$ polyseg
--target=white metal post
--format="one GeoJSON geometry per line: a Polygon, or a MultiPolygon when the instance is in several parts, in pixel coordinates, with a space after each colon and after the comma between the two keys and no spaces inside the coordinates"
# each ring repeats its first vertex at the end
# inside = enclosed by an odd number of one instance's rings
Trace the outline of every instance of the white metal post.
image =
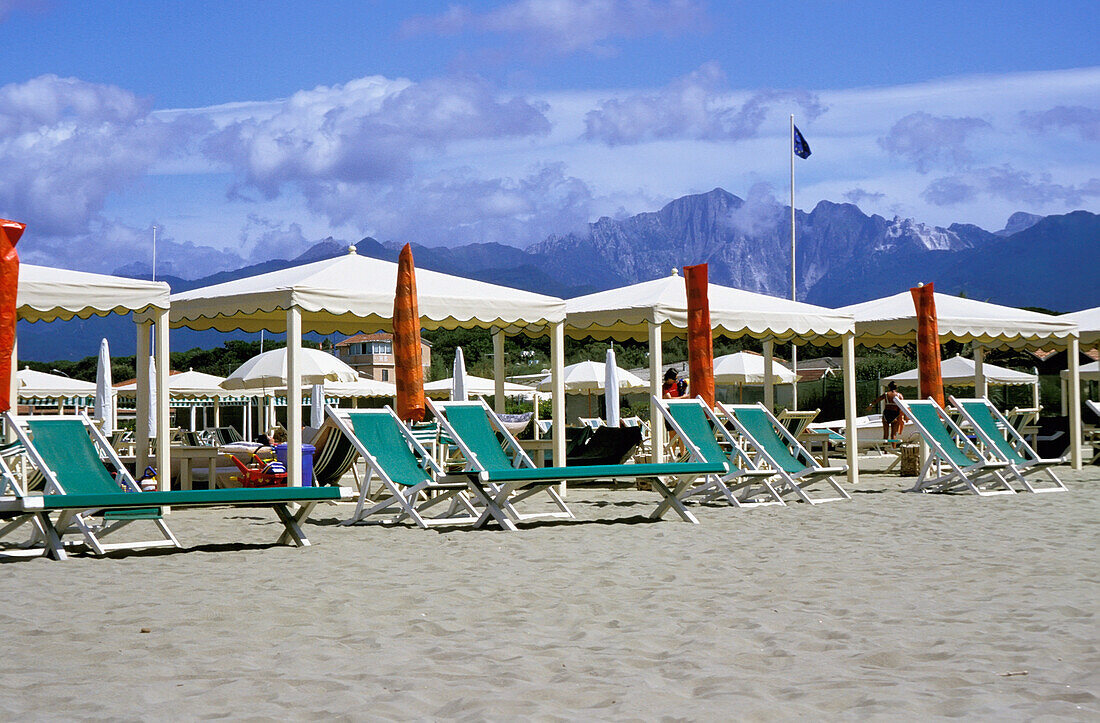
{"type": "Polygon", "coordinates": [[[774,412],[775,408],[774,363],[774,341],[770,339],[764,341],[763,346],[765,383],[764,381],[764,402],[766,407],[770,410],[774,412]]]}
{"type": "Polygon", "coordinates": [[[975,397],[980,398],[986,397],[988,392],[987,387],[987,382],[984,373],[984,362],[985,350],[983,345],[975,343],[973,347],[975,393],[975,397]]]}
{"type": "Polygon", "coordinates": [[[170,365],[169,342],[169,310],[159,310],[155,317],[155,345],[156,349],[155,362],[156,404],[157,426],[156,432],[157,446],[155,456],[159,490],[170,491],[171,468],[170,457],[170,438],[171,434],[169,416],[169,371],[170,365]]]}
{"type": "Polygon", "coordinates": [[[844,381],[845,433],[848,470],[848,482],[852,485],[858,484],[859,479],[858,466],[858,436],[855,419],[858,413],[856,406],[855,349],[854,333],[844,334],[843,341],[842,361],[844,381]]]}
{"type": "Polygon", "coordinates": [[[1080,383],[1079,338],[1076,334],[1069,337],[1067,355],[1069,378],[1068,382],[1069,390],[1069,411],[1070,459],[1073,469],[1078,470],[1082,469],[1082,433],[1080,383]]]}
{"type": "MultiPolygon", "coordinates": [[[[551,334],[552,414],[552,440],[553,452],[552,457],[554,466],[566,467],[565,398],[564,369],[565,350],[564,345],[564,321],[553,323],[550,330],[551,334]]],[[[564,495],[568,489],[564,480],[560,485],[560,493],[564,495]]]]}
{"type": "Polygon", "coordinates": [[[136,329],[137,340],[135,361],[136,367],[136,398],[134,446],[136,474],[140,476],[149,462],[149,441],[150,421],[149,417],[150,399],[149,371],[151,348],[152,322],[137,322],[136,329]]]}
{"type": "MultiPolygon", "coordinates": [[[[793,120],[793,114],[790,114],[790,186],[791,198],[790,202],[791,222],[791,301],[797,301],[796,272],[796,224],[794,178],[794,136],[795,128],[793,120]]],[[[797,377],[792,385],[792,410],[798,410],[797,365],[797,349],[792,339],[791,348],[791,356],[792,370],[797,377]]]]}
{"type": "Polygon", "coordinates": [[[502,414],[505,410],[505,377],[504,334],[503,330],[494,330],[492,335],[494,355],[494,411],[502,414]]]}
{"type": "Polygon", "coordinates": [[[299,358],[301,354],[301,310],[292,304],[287,311],[287,452],[286,458],[287,470],[287,487],[299,487],[303,486],[302,467],[302,385],[300,374],[299,358]]]}
{"type": "MultiPolygon", "coordinates": [[[[660,399],[662,394],[663,372],[662,326],[652,321],[648,321],[649,351],[650,390],[652,397],[660,399]]],[[[664,456],[664,427],[663,418],[657,405],[651,397],[650,423],[652,458],[652,462],[656,463],[663,462],[664,456]]]]}

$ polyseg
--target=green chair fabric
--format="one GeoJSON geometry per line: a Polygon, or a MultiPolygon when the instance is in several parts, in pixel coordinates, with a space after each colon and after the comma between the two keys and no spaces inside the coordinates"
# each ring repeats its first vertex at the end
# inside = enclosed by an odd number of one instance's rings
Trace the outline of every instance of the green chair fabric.
{"type": "Polygon", "coordinates": [[[395,483],[410,487],[430,480],[429,474],[423,468],[396,424],[394,418],[388,413],[349,412],[348,416],[352,423],[353,430],[356,436],[366,449],[377,459],[379,464],[395,483]]]}
{"type": "Polygon", "coordinates": [[[445,407],[448,422],[455,431],[476,456],[481,467],[490,472],[513,469],[513,464],[505,452],[482,407],[471,405],[455,405],[445,407]]]}
{"type": "Polygon", "coordinates": [[[944,424],[935,405],[918,401],[914,401],[907,405],[909,413],[943,449],[950,458],[952,462],[964,470],[980,462],[969,457],[958,447],[958,443],[944,424]]]}
{"type": "Polygon", "coordinates": [[[728,457],[716,440],[713,428],[702,407],[697,404],[682,404],[670,403],[666,407],[670,415],[683,430],[690,440],[699,450],[705,460],[710,463],[727,464],[728,457]]]}
{"type": "Polygon", "coordinates": [[[767,414],[762,409],[750,408],[739,408],[729,410],[758,444],[762,447],[783,470],[789,473],[797,473],[808,468],[805,464],[792,454],[786,442],[779,436],[767,414]]]}
{"type": "Polygon", "coordinates": [[[1031,461],[1019,454],[1013,445],[1009,443],[984,401],[962,401],[960,403],[972,420],[1007,459],[1014,464],[1024,464],[1031,461]]]}

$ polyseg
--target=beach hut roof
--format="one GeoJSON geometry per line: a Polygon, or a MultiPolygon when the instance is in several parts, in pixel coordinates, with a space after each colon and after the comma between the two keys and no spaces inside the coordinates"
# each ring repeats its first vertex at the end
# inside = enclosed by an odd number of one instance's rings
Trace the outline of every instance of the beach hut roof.
{"type": "MultiPolygon", "coordinates": [[[[974,360],[960,356],[955,356],[941,361],[941,371],[944,385],[966,386],[974,384],[975,366],[974,360]]],[[[983,363],[983,375],[987,383],[1010,385],[1033,385],[1039,380],[1036,375],[1009,369],[987,363],[983,363]]],[[[911,370],[883,378],[883,382],[893,381],[901,385],[916,386],[918,379],[918,370],[915,368],[911,370]]]]}
{"type": "MultiPolygon", "coordinates": [[[[241,391],[231,391],[220,386],[225,377],[198,372],[190,369],[186,372],[172,373],[168,378],[169,397],[175,399],[236,399],[242,396],[241,391]]],[[[136,380],[115,387],[121,396],[127,397],[136,395],[136,380]]]]}
{"type": "MultiPolygon", "coordinates": [[[[935,292],[935,301],[940,339],[964,342],[975,341],[993,347],[1039,348],[1053,340],[1064,340],[1076,333],[1077,325],[1060,317],[935,292]]],[[[888,346],[906,344],[916,340],[917,322],[912,294],[907,290],[898,294],[844,307],[838,311],[854,316],[857,342],[864,345],[888,346]]]]}
{"type": "MultiPolygon", "coordinates": [[[[684,279],[674,271],[670,276],[566,300],[566,332],[573,337],[591,336],[600,339],[646,339],[650,323],[661,325],[664,338],[687,335],[687,299],[684,279]]],[[[818,343],[836,342],[843,334],[853,332],[852,317],[844,312],[711,283],[708,287],[708,299],[712,329],[720,335],[731,337],[748,336],[781,340],[796,339],[818,343]]]]}
{"type": "Polygon", "coordinates": [[[1100,345],[1100,306],[1093,308],[1061,315],[1059,319],[1066,320],[1077,324],[1079,329],[1081,345],[1085,347],[1089,346],[1100,345]]]}
{"type": "MultiPolygon", "coordinates": [[[[353,245],[345,255],[172,295],[171,326],[203,329],[286,332],[286,310],[294,306],[301,310],[303,328],[325,334],[337,332],[348,333],[380,329],[391,330],[397,263],[357,255],[353,245]]],[[[563,321],[566,307],[560,299],[424,269],[416,269],[418,309],[424,329],[474,327],[502,329],[510,333],[539,329],[547,323],[563,321]]]]}
{"type": "MultiPolygon", "coordinates": [[[[1079,368],[1080,381],[1100,381],[1100,361],[1081,365],[1079,368]]],[[[1069,380],[1069,374],[1068,370],[1060,370],[1060,378],[1064,380],[1069,380]]]]}
{"type": "MultiPolygon", "coordinates": [[[[323,386],[325,397],[346,398],[394,397],[396,393],[396,387],[394,383],[366,378],[360,378],[355,381],[324,381],[323,386]]],[[[288,390],[284,387],[275,390],[274,394],[285,398],[288,390]]],[[[302,393],[304,398],[312,393],[312,385],[303,387],[302,393]]]]}
{"type": "Polygon", "coordinates": [[[17,313],[19,319],[32,322],[62,320],[146,311],[151,308],[168,309],[170,289],[167,283],[141,280],[55,268],[23,263],[20,267],[17,294],[17,313]]]}
{"type": "Polygon", "coordinates": [[[24,368],[16,372],[18,388],[18,397],[25,399],[43,398],[49,399],[92,396],[96,394],[96,383],[33,370],[29,368],[24,368]]]}

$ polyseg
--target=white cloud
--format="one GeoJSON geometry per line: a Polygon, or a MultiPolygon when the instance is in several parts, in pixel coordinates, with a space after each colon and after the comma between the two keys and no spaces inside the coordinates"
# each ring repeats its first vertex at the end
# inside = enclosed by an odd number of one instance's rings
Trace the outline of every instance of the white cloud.
{"type": "Polygon", "coordinates": [[[741,140],[755,135],[773,107],[780,104],[796,104],[810,121],[825,111],[815,96],[805,91],[762,91],[755,93],[739,105],[731,100],[724,71],[715,63],[707,63],[692,73],[673,82],[655,93],[642,93],[600,101],[598,108],[586,113],[584,138],[613,145],[634,144],[648,140],[685,138],[699,140],[741,140]]]}
{"type": "Polygon", "coordinates": [[[897,121],[884,136],[878,139],[879,145],[891,155],[911,161],[921,173],[926,173],[934,166],[943,165],[949,168],[963,168],[971,162],[972,155],[967,145],[968,137],[977,132],[991,128],[990,123],[979,118],[934,116],[921,110],[907,115],[897,121]]]}
{"type": "Polygon", "coordinates": [[[656,35],[676,35],[688,29],[699,29],[703,24],[704,12],[702,4],[693,0],[668,0],[664,2],[652,0],[517,0],[481,13],[476,12],[465,5],[452,5],[443,14],[415,17],[403,23],[403,31],[408,35],[454,35],[466,32],[504,34],[522,39],[522,51],[564,55],[581,52],[603,55],[613,54],[616,50],[611,41],[616,38],[626,38],[656,35]]]}

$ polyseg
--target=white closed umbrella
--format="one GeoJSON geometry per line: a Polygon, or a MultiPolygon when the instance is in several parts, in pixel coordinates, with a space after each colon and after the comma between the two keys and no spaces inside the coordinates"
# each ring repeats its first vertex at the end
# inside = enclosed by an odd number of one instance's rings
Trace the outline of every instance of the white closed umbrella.
{"type": "Polygon", "coordinates": [[[95,407],[94,408],[94,417],[101,422],[101,430],[106,435],[110,435],[114,430],[114,393],[112,381],[111,363],[108,340],[104,337],[101,342],[97,367],[95,407]]]}
{"type": "MultiPolygon", "coordinates": [[[[287,385],[287,353],[285,347],[260,354],[248,360],[230,374],[222,384],[224,389],[250,389],[283,387],[287,385]]],[[[359,379],[358,373],[351,367],[331,354],[315,349],[302,348],[300,352],[298,366],[302,384],[316,384],[328,381],[339,382],[353,382],[359,379]]]]}
{"type": "Polygon", "coordinates": [[[605,390],[606,424],[611,427],[618,427],[620,423],[620,400],[617,362],[615,353],[613,348],[608,348],[605,363],[605,390]]]}
{"type": "Polygon", "coordinates": [[[149,439],[155,439],[157,435],[157,406],[156,363],[155,359],[151,358],[148,371],[149,379],[149,404],[147,412],[149,421],[148,429],[149,431],[149,439]]]}
{"type": "Polygon", "coordinates": [[[322,427],[324,420],[324,415],[325,393],[323,384],[313,384],[311,390],[311,417],[310,426],[316,429],[322,427]]]}
{"type": "Polygon", "coordinates": [[[456,347],[455,359],[454,359],[452,383],[451,401],[467,401],[467,389],[466,370],[463,351],[461,347],[456,347]]]}

